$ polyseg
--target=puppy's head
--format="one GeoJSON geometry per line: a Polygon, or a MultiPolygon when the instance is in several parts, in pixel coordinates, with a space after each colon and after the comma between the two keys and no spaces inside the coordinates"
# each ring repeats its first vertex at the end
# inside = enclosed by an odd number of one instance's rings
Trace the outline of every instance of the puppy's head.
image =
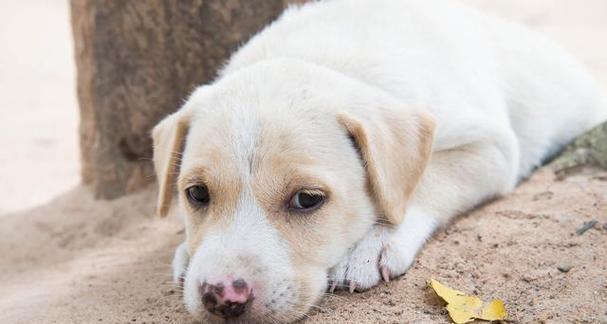
{"type": "Polygon", "coordinates": [[[277,61],[259,64],[227,76],[212,85],[198,89],[181,110],[163,120],[154,130],[155,155],[154,160],[160,186],[158,210],[161,215],[167,214],[175,190],[178,197],[177,209],[185,216],[188,251],[191,257],[184,284],[184,298],[188,310],[197,317],[234,319],[246,321],[291,321],[301,318],[322,295],[327,285],[327,273],[377,221],[399,224],[404,216],[407,202],[420,178],[429,155],[432,141],[433,123],[428,116],[405,107],[383,93],[327,69],[294,61],[277,61]]]}

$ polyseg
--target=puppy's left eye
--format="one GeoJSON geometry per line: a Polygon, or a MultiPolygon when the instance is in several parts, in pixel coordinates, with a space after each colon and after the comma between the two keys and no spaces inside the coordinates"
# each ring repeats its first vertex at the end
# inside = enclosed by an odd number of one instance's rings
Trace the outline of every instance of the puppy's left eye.
{"type": "Polygon", "coordinates": [[[191,203],[197,205],[206,205],[209,203],[210,199],[209,192],[207,187],[203,185],[196,185],[189,187],[186,189],[186,193],[187,197],[190,202],[191,203]]]}
{"type": "Polygon", "coordinates": [[[292,210],[299,211],[310,211],[318,208],[324,203],[325,199],[325,195],[321,191],[311,190],[301,190],[291,197],[288,208],[292,210]]]}

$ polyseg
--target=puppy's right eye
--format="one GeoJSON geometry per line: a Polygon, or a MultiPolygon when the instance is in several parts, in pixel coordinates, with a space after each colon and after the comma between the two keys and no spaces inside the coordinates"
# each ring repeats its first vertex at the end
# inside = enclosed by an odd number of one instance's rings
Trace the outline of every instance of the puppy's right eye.
{"type": "Polygon", "coordinates": [[[308,190],[304,189],[297,192],[291,198],[288,205],[288,208],[295,211],[306,212],[315,210],[323,204],[325,200],[325,194],[318,190],[308,190]]]}
{"type": "Polygon", "coordinates": [[[209,203],[210,199],[209,193],[207,187],[203,185],[193,185],[195,186],[188,187],[186,190],[186,195],[191,204],[198,205],[206,205],[209,203]]]}

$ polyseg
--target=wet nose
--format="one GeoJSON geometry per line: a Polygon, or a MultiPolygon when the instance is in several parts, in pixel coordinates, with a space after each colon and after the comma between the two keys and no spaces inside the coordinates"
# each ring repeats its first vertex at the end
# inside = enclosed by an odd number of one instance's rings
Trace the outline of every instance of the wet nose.
{"type": "Polygon", "coordinates": [[[252,290],[245,280],[241,279],[237,279],[235,280],[225,280],[211,284],[206,282],[202,284],[201,289],[202,303],[207,310],[211,313],[224,318],[234,318],[240,316],[245,312],[248,305],[252,302],[253,298],[252,290]]]}

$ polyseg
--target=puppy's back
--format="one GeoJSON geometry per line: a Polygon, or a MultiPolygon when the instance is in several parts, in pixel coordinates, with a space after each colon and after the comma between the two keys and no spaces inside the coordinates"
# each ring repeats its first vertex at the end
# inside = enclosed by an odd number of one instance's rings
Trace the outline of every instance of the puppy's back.
{"type": "MultiPolygon", "coordinates": [[[[594,80],[584,67],[564,50],[545,37],[518,24],[506,21],[454,1],[444,0],[334,0],[323,2],[316,2],[290,8],[280,18],[257,35],[235,54],[222,72],[226,74],[259,62],[279,58],[293,58],[324,66],[384,90],[407,104],[427,107],[434,115],[439,126],[459,121],[478,121],[488,128],[511,130],[516,134],[520,151],[520,175],[526,175],[546,157],[577,135],[607,117],[606,106],[600,103],[600,91],[594,80]]],[[[446,131],[437,133],[437,148],[449,146],[450,138],[459,136],[446,131]]]]}

